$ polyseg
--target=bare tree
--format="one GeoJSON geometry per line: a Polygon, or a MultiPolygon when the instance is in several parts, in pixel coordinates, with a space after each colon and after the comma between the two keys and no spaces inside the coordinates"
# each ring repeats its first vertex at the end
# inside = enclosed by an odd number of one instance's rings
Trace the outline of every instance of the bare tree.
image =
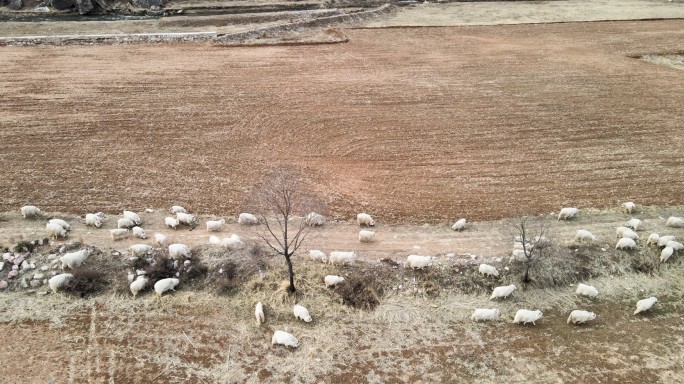
{"type": "Polygon", "coordinates": [[[546,227],[542,222],[536,230],[531,228],[532,226],[527,216],[523,216],[512,225],[518,233],[516,240],[522,243],[523,250],[525,258],[523,262],[522,282],[526,284],[531,282],[530,273],[530,269],[542,258],[546,256],[546,251],[550,244],[549,240],[545,237],[546,233],[546,227]]]}
{"type": "Polygon", "coordinates": [[[263,226],[257,227],[256,234],[261,239],[274,251],[285,258],[287,265],[289,277],[288,292],[293,294],[296,290],[294,283],[294,273],[291,258],[304,242],[311,228],[306,225],[304,216],[308,211],[321,204],[308,191],[303,182],[303,178],[293,171],[283,168],[279,168],[266,178],[264,182],[256,186],[248,205],[259,218],[263,226]]]}

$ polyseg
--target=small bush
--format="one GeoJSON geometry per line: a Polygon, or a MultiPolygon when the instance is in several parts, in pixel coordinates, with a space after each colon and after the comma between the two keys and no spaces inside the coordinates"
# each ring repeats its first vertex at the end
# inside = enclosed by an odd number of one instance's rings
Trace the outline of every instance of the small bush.
{"type": "Polygon", "coordinates": [[[21,240],[15,245],[14,250],[15,253],[32,252],[35,247],[35,246],[32,242],[25,240],[21,240]]]}
{"type": "Polygon", "coordinates": [[[76,295],[82,298],[88,296],[96,295],[107,290],[110,284],[105,273],[91,268],[80,268],[73,271],[72,273],[74,277],[70,282],[66,290],[66,291],[76,295]]]}
{"type": "Polygon", "coordinates": [[[157,281],[162,279],[175,277],[175,271],[173,266],[174,260],[169,258],[167,254],[159,254],[154,256],[154,260],[152,264],[146,268],[146,275],[150,280],[153,285],[157,281]]]}
{"type": "Polygon", "coordinates": [[[371,310],[378,306],[380,302],[380,298],[383,294],[384,288],[375,278],[371,272],[367,270],[363,271],[360,270],[348,277],[341,283],[335,287],[335,291],[340,297],[343,304],[356,308],[361,309],[371,310]]]}

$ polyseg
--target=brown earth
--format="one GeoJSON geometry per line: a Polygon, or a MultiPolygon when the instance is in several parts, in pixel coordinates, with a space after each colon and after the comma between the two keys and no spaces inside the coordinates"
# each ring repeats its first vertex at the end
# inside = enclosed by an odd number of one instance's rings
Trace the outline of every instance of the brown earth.
{"type": "Polygon", "coordinates": [[[0,62],[0,150],[1,210],[13,210],[29,202],[48,210],[79,213],[183,204],[196,213],[236,214],[251,189],[270,167],[281,164],[303,170],[327,200],[333,217],[348,219],[361,210],[370,212],[381,222],[439,222],[462,217],[479,220],[553,211],[564,205],[601,207],[632,199],[644,204],[682,204],[684,182],[682,112],[684,81],[680,70],[639,61],[629,56],[680,51],[684,24],[681,20],[373,30],[346,30],[350,43],[325,46],[226,48],[209,44],[133,45],[57,47],[1,47],[0,62]]]}

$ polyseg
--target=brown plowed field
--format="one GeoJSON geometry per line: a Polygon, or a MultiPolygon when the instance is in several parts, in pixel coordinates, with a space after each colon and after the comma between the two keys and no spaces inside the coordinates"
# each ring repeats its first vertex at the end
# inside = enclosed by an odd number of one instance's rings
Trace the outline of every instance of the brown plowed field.
{"type": "Polygon", "coordinates": [[[552,211],[564,205],[602,207],[632,198],[642,204],[684,204],[684,77],[682,71],[633,59],[630,55],[679,52],[684,38],[683,20],[372,30],[345,30],[351,41],[346,44],[289,47],[223,48],[207,44],[40,47],[0,47],[0,180],[2,184],[1,212],[32,202],[47,211],[75,212],[166,207],[177,202],[197,213],[238,213],[253,184],[276,164],[302,168],[326,198],[333,216],[346,218],[363,209],[382,222],[446,221],[459,217],[481,220],[552,211]]]}

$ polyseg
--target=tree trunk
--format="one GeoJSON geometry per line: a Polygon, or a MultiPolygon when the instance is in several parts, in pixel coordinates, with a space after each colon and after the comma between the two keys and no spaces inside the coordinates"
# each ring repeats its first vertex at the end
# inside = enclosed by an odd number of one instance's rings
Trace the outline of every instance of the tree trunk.
{"type": "Polygon", "coordinates": [[[524,283],[528,283],[530,282],[529,277],[529,271],[530,267],[529,263],[525,263],[525,267],[523,275],[523,281],[524,283]]]}
{"type": "Polygon", "coordinates": [[[285,256],[288,267],[289,281],[288,293],[293,293],[296,291],[294,283],[294,274],[291,261],[289,255],[286,255],[287,256],[285,256]]]}

